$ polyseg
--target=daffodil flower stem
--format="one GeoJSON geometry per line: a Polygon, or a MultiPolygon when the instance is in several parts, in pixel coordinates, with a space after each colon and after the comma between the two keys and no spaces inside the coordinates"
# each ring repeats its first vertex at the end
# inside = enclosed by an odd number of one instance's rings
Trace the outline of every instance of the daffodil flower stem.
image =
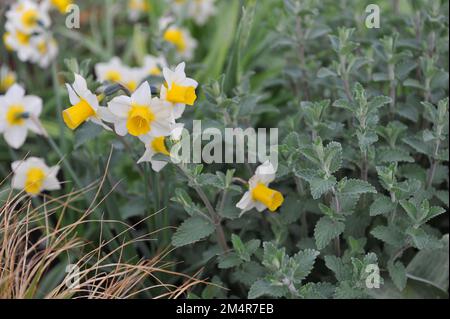
{"type": "Polygon", "coordinates": [[[59,141],[60,147],[62,150],[64,154],[67,149],[65,137],[64,136],[65,125],[62,116],[63,109],[62,106],[61,96],[59,88],[59,84],[57,66],[56,61],[54,61],[51,68],[52,70],[52,76],[53,88],[55,95],[56,105],[58,114],[59,132],[59,141]]]}
{"type": "Polygon", "coordinates": [[[219,245],[225,253],[230,250],[227,243],[225,234],[223,228],[221,224],[221,218],[212,205],[210,201],[207,196],[203,190],[189,174],[185,171],[181,165],[176,165],[190,181],[192,184],[194,189],[204,204],[210,216],[209,220],[213,222],[215,226],[217,239],[219,245]]]}
{"type": "MultiPolygon", "coordinates": [[[[332,188],[333,200],[334,200],[337,214],[340,214],[341,212],[341,207],[339,199],[336,191],[334,187],[332,188]]],[[[339,257],[341,256],[340,237],[340,235],[338,235],[334,240],[336,256],[339,257]]]]}
{"type": "Polygon", "coordinates": [[[53,139],[48,133],[37,117],[31,116],[30,118],[35,124],[35,125],[39,127],[42,135],[44,136],[48,143],[51,148],[53,149],[60,159],[66,171],[70,176],[75,184],[79,189],[83,188],[82,184],[77,175],[73,169],[70,164],[65,158],[64,154],[53,139]]]}

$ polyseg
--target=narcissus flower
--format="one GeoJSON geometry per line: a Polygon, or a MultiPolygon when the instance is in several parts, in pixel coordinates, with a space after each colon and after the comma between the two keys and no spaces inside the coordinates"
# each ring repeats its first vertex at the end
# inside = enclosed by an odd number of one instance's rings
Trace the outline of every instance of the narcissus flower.
{"type": "Polygon", "coordinates": [[[134,68],[126,67],[123,72],[123,77],[120,83],[132,93],[132,92],[137,91],[136,90],[146,76],[143,72],[142,68],[134,68]]]}
{"type": "Polygon", "coordinates": [[[150,8],[149,4],[147,0],[129,0],[128,3],[128,16],[131,21],[137,21],[140,17],[141,15],[149,12],[150,8]]]}
{"type": "Polygon", "coordinates": [[[46,191],[59,190],[61,186],[57,178],[57,175],[60,168],[58,165],[49,168],[41,158],[31,157],[22,161],[16,161],[11,164],[14,175],[12,179],[12,187],[15,189],[23,190],[28,194],[32,196],[39,195],[41,192],[46,191]]]}
{"type": "Polygon", "coordinates": [[[96,76],[98,81],[103,82],[107,82],[118,83],[122,81],[124,72],[124,66],[121,60],[117,57],[113,57],[111,60],[105,63],[97,63],[95,66],[95,70],[96,76]]]}
{"type": "Polygon", "coordinates": [[[67,13],[67,10],[69,6],[73,4],[73,0],[48,0],[49,4],[53,7],[57,9],[61,14],[63,14],[67,13]]]}
{"type": "Polygon", "coordinates": [[[47,33],[48,34],[41,34],[37,36],[32,37],[31,40],[32,45],[36,48],[36,56],[33,62],[37,63],[41,68],[47,68],[53,60],[54,60],[58,53],[58,46],[55,39],[51,35],[47,33]]]}
{"type": "Polygon", "coordinates": [[[17,78],[16,73],[10,70],[6,65],[2,65],[0,68],[0,92],[6,92],[12,85],[16,83],[17,78]]]}
{"type": "Polygon", "coordinates": [[[272,212],[276,211],[282,204],[284,200],[283,195],[279,192],[268,187],[268,186],[275,178],[275,170],[272,164],[268,161],[258,167],[254,176],[249,181],[249,191],[246,192],[242,198],[237,204],[236,206],[242,210],[241,214],[254,208],[261,212],[268,208],[272,212]]]}
{"type": "Polygon", "coordinates": [[[150,75],[154,76],[158,76],[162,74],[163,67],[164,68],[168,66],[166,59],[162,56],[157,57],[150,55],[146,55],[148,56],[145,56],[143,65],[142,70],[144,75],[146,76],[150,75]]]}
{"type": "Polygon", "coordinates": [[[16,29],[8,22],[5,27],[7,32],[5,34],[3,39],[6,47],[10,50],[16,52],[20,60],[24,62],[33,60],[36,60],[36,56],[37,52],[36,48],[32,45],[31,40],[32,35],[23,32],[16,29]]]}
{"type": "Polygon", "coordinates": [[[131,92],[134,92],[142,81],[147,75],[145,71],[141,68],[131,68],[123,64],[119,57],[113,57],[109,62],[96,64],[95,69],[97,80],[101,82],[105,82],[118,83],[122,85],[131,92]]]}
{"type": "Polygon", "coordinates": [[[166,136],[171,133],[172,123],[174,123],[169,103],[163,101],[158,98],[152,98],[149,84],[145,81],[130,97],[126,96],[120,96],[116,97],[108,103],[109,116],[105,113],[103,117],[103,121],[114,123],[115,130],[118,135],[124,136],[128,133],[134,136],[140,136],[148,134],[155,136],[166,136]]]}
{"type": "Polygon", "coordinates": [[[14,28],[21,32],[26,34],[30,34],[44,29],[49,27],[51,23],[45,4],[40,4],[34,1],[26,0],[20,0],[12,5],[11,9],[6,12],[6,17],[8,21],[14,28]]]}
{"type": "Polygon", "coordinates": [[[163,72],[165,81],[164,85],[162,85],[160,94],[162,99],[171,103],[173,107],[173,116],[175,120],[181,117],[185,109],[186,104],[192,106],[196,100],[197,96],[195,91],[198,85],[198,84],[195,80],[186,77],[185,70],[185,63],[183,62],[178,65],[174,71],[164,67],[163,72]]]}
{"type": "Polygon", "coordinates": [[[187,29],[175,26],[171,26],[165,30],[163,35],[163,39],[168,42],[174,45],[180,58],[185,58],[183,59],[189,60],[193,58],[194,52],[197,46],[197,42],[191,35],[187,29]]]}
{"type": "Polygon", "coordinates": [[[6,14],[7,20],[5,27],[6,31],[3,36],[3,40],[7,49],[16,52],[20,60],[24,62],[38,63],[40,67],[45,68],[54,60],[58,52],[58,47],[56,41],[47,29],[50,25],[50,20],[48,14],[48,5],[44,2],[38,4],[34,1],[24,0],[16,3],[6,14]]]}
{"type": "Polygon", "coordinates": [[[86,121],[91,121],[96,124],[100,125],[107,129],[110,129],[102,123],[100,117],[102,109],[99,105],[98,97],[89,90],[85,79],[80,74],[75,74],[75,80],[72,85],[66,84],[67,89],[69,94],[69,98],[72,105],[71,107],[63,111],[63,120],[70,129],[74,130],[86,121]]]}
{"type": "Polygon", "coordinates": [[[42,132],[37,121],[42,109],[42,99],[36,96],[25,96],[25,90],[19,84],[15,84],[9,88],[5,95],[0,96],[0,133],[3,133],[6,142],[12,147],[16,149],[21,147],[25,141],[29,130],[30,130],[37,134],[42,134],[42,132]]]}
{"type": "Polygon", "coordinates": [[[215,0],[190,0],[188,4],[187,15],[194,20],[196,24],[200,25],[204,25],[208,20],[212,16],[216,13],[215,0]]]}
{"type": "Polygon", "coordinates": [[[165,144],[165,136],[157,136],[157,137],[149,135],[145,135],[139,138],[145,145],[146,150],[142,157],[138,161],[138,163],[146,162],[150,162],[153,170],[158,172],[168,164],[165,161],[153,160],[153,156],[157,154],[163,154],[169,156],[171,155],[165,144]]]}

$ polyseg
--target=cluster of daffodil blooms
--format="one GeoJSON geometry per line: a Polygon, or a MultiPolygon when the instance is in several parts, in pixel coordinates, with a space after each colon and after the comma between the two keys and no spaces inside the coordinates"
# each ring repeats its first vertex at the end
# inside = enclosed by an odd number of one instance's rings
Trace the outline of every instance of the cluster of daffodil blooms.
{"type": "Polygon", "coordinates": [[[179,0],[171,1],[169,0],[174,12],[177,14],[178,19],[182,18],[186,18],[191,19],[198,25],[202,26],[208,21],[210,17],[216,14],[215,0],[179,0]]]}
{"type": "MultiPolygon", "coordinates": [[[[165,145],[165,137],[170,136],[182,126],[175,121],[181,117],[185,109],[186,105],[193,106],[196,99],[196,90],[198,83],[194,80],[187,77],[185,73],[185,64],[183,61],[173,70],[162,66],[162,72],[164,79],[164,84],[160,87],[160,96],[152,96],[151,87],[147,81],[139,82],[136,90],[130,90],[130,95],[120,95],[115,97],[104,106],[100,106],[101,97],[96,96],[87,86],[86,80],[80,74],[75,74],[75,80],[73,84],[67,84],[70,101],[72,106],[63,112],[64,121],[70,129],[77,129],[83,122],[90,121],[103,127],[108,130],[114,129],[115,133],[120,136],[134,136],[144,143],[146,151],[139,162],[151,162],[153,170],[158,171],[164,167],[165,163],[160,161],[154,161],[153,156],[158,153],[170,155],[165,145]]],[[[107,69],[105,65],[97,65],[97,75],[103,80],[108,69],[113,75],[118,70],[120,75],[120,60],[114,59],[108,65],[107,69]],[[110,69],[112,64],[115,69],[110,69]]],[[[115,77],[113,82],[121,83],[120,79],[115,77]]],[[[154,68],[149,63],[150,70],[154,68]]]]}
{"type": "MultiPolygon", "coordinates": [[[[197,25],[202,26],[209,20],[209,18],[216,14],[215,0],[166,0],[168,7],[172,9],[173,12],[176,16],[178,21],[185,19],[192,19],[197,25]]],[[[127,7],[128,5],[128,16],[131,21],[136,21],[150,12],[152,8],[147,0],[128,0],[127,7]]]]}
{"type": "Polygon", "coordinates": [[[6,31],[3,38],[6,48],[11,51],[15,51],[21,61],[35,63],[45,69],[54,59],[58,53],[58,46],[49,29],[51,22],[49,12],[52,7],[62,11],[72,2],[68,0],[48,0],[44,1],[20,0],[11,5],[10,9],[6,13],[6,22],[5,27],[6,31]]]}
{"type": "MultiPolygon", "coordinates": [[[[33,95],[25,96],[25,89],[15,82],[7,91],[5,95],[0,95],[0,131],[8,145],[15,149],[20,148],[24,143],[28,134],[28,130],[40,135],[45,133],[39,121],[43,103],[41,98],[33,95]]],[[[49,168],[41,158],[31,157],[22,161],[16,161],[12,163],[12,168],[14,175],[12,181],[12,187],[16,189],[23,190],[30,195],[33,196],[40,194],[43,190],[55,190],[61,188],[56,176],[59,170],[59,165],[49,168]]]]}
{"type": "Polygon", "coordinates": [[[133,92],[137,89],[138,85],[144,81],[148,76],[160,76],[162,73],[162,68],[169,66],[163,56],[157,57],[148,54],[144,59],[143,65],[139,67],[130,67],[123,64],[120,58],[116,57],[105,63],[100,63],[96,64],[95,69],[97,80],[102,83],[105,82],[122,84],[128,91],[133,92]]]}
{"type": "MultiPolygon", "coordinates": [[[[97,96],[88,88],[86,80],[79,74],[74,74],[75,82],[67,85],[71,106],[63,112],[63,118],[68,127],[73,130],[77,128],[86,121],[91,121],[110,131],[113,129],[117,135],[122,136],[130,135],[138,138],[145,145],[145,152],[138,162],[150,162],[153,170],[158,172],[168,163],[154,158],[155,154],[171,155],[165,144],[166,137],[176,135],[182,125],[176,122],[182,115],[187,105],[192,106],[196,100],[196,90],[198,83],[185,75],[185,65],[184,61],[173,70],[167,67],[162,67],[164,82],[159,91],[159,96],[152,96],[151,86],[144,80],[134,91],[130,91],[130,95],[120,95],[115,97],[104,106],[100,105],[103,96],[97,96]]],[[[282,204],[284,199],[281,193],[268,187],[269,183],[275,179],[275,170],[269,161],[257,168],[256,173],[249,181],[249,189],[237,205],[243,213],[254,208],[261,212],[267,208],[273,212],[282,204]]],[[[96,68],[97,76],[102,81],[120,83],[122,65],[117,57],[106,64],[98,64],[96,68]]],[[[148,57],[149,61],[156,61],[155,57],[148,57]]]]}

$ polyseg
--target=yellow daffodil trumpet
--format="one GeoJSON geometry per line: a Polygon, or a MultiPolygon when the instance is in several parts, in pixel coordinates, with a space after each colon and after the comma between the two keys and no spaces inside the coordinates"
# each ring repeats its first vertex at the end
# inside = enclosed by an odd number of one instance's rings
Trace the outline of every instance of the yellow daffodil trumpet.
{"type": "Polygon", "coordinates": [[[89,118],[95,115],[95,111],[89,104],[86,100],[82,99],[81,98],[80,102],[67,109],[63,111],[63,119],[67,126],[72,130],[77,128],[89,118]]]}
{"type": "Polygon", "coordinates": [[[258,201],[262,203],[272,212],[276,211],[282,204],[284,200],[283,195],[279,192],[270,188],[260,182],[252,191],[252,195],[253,199],[258,201]]]}

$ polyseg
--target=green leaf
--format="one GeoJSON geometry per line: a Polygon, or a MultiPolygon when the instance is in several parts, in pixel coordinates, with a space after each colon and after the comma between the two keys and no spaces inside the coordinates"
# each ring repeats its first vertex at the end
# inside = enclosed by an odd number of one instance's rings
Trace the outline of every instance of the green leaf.
{"type": "Polygon", "coordinates": [[[396,203],[392,202],[392,201],[389,197],[382,195],[379,196],[370,206],[370,216],[385,215],[387,215],[394,212],[396,208],[396,203]]]}
{"type": "Polygon", "coordinates": [[[315,178],[313,179],[309,182],[310,186],[311,194],[313,198],[314,199],[318,199],[324,194],[331,190],[336,184],[336,179],[333,175],[327,179],[315,178]]]}
{"type": "Polygon", "coordinates": [[[326,247],[331,241],[333,239],[340,235],[345,229],[345,224],[341,222],[331,220],[328,216],[323,216],[317,223],[314,230],[314,235],[316,242],[316,247],[320,250],[326,247]]]}
{"type": "Polygon", "coordinates": [[[74,147],[76,149],[84,145],[88,142],[94,139],[103,132],[104,129],[100,126],[93,123],[89,121],[84,124],[75,132],[75,136],[74,140],[76,141],[74,147]]]}
{"type": "Polygon", "coordinates": [[[391,102],[391,98],[386,96],[376,96],[369,101],[367,108],[370,110],[376,109],[382,107],[382,106],[390,103],[391,102]]]}
{"type": "Polygon", "coordinates": [[[208,236],[214,232],[215,228],[213,224],[204,218],[196,216],[192,216],[194,217],[190,217],[182,223],[175,233],[172,238],[172,243],[175,247],[179,247],[194,243],[208,236]]]}
{"type": "Polygon", "coordinates": [[[395,247],[399,247],[403,245],[405,240],[403,233],[401,231],[394,227],[381,226],[377,226],[370,232],[374,237],[382,241],[395,247]]]}
{"type": "Polygon", "coordinates": [[[335,256],[329,255],[328,255],[324,257],[326,267],[331,270],[334,274],[337,280],[340,282],[351,279],[352,273],[351,268],[344,264],[341,258],[335,256]]]}
{"type": "Polygon", "coordinates": [[[434,236],[427,233],[422,229],[421,228],[417,229],[411,228],[407,230],[407,234],[411,236],[414,245],[417,249],[422,250],[434,250],[439,249],[442,247],[442,243],[434,236]]]}
{"type": "Polygon", "coordinates": [[[255,299],[262,296],[267,295],[265,296],[279,297],[283,296],[283,288],[279,286],[274,286],[270,284],[271,283],[266,280],[259,280],[252,284],[248,293],[248,298],[251,299],[255,299]]]}
{"type": "Polygon", "coordinates": [[[445,292],[447,292],[449,287],[449,236],[447,233],[441,240],[443,246],[439,250],[429,251],[423,250],[418,252],[410,262],[406,268],[407,274],[409,278],[433,285],[445,292]]]}
{"type": "Polygon", "coordinates": [[[377,193],[376,189],[369,183],[363,180],[355,179],[344,179],[339,182],[338,188],[339,192],[343,195],[357,195],[367,193],[377,193]]]}
{"type": "Polygon", "coordinates": [[[406,270],[405,266],[400,262],[398,261],[394,263],[390,261],[387,266],[388,266],[389,275],[396,286],[400,291],[403,291],[406,286],[407,281],[406,270]]]}
{"type": "Polygon", "coordinates": [[[319,251],[311,249],[307,249],[302,251],[301,251],[292,257],[297,263],[297,268],[296,268],[294,276],[296,280],[300,281],[306,278],[310,273],[313,268],[315,261],[317,257],[320,253],[319,251]]]}
{"type": "Polygon", "coordinates": [[[235,253],[233,252],[229,252],[229,253],[222,255],[219,256],[219,262],[218,267],[221,269],[226,269],[238,266],[243,262],[241,258],[235,253]]]}

